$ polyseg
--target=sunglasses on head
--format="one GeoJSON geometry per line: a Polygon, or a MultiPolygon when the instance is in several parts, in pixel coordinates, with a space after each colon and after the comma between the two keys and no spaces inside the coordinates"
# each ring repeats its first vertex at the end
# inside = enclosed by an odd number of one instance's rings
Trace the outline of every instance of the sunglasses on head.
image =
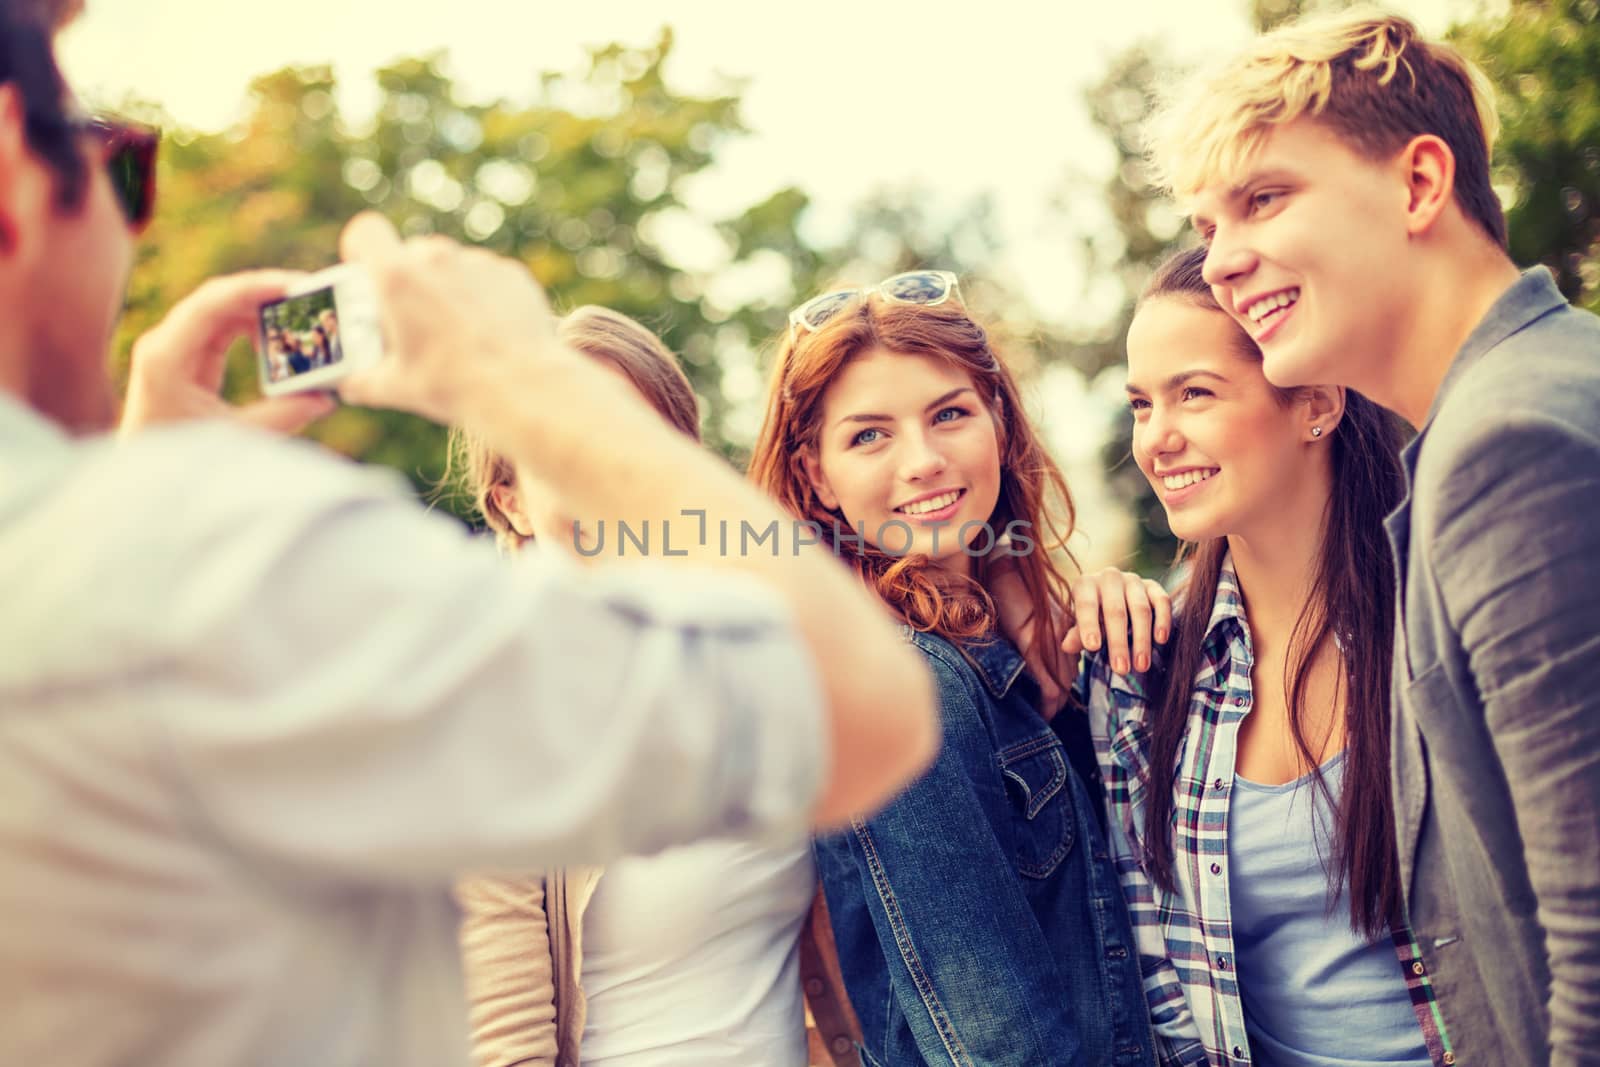
{"type": "Polygon", "coordinates": [[[839,289],[816,296],[795,308],[790,314],[791,337],[797,336],[800,329],[816,332],[842,310],[856,301],[876,293],[888,301],[932,307],[945,303],[958,291],[957,277],[953,272],[938,270],[901,272],[869,287],[856,287],[839,289]]]}

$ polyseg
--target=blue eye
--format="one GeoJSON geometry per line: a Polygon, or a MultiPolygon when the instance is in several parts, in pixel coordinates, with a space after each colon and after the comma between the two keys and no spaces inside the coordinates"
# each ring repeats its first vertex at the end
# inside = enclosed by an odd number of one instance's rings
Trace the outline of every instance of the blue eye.
{"type": "Polygon", "coordinates": [[[1181,394],[1181,399],[1185,401],[1212,395],[1210,391],[1199,387],[1189,386],[1184,388],[1181,394]]]}
{"type": "Polygon", "coordinates": [[[880,435],[881,431],[875,428],[870,428],[862,430],[851,439],[850,446],[853,447],[860,445],[870,444],[877,440],[877,436],[868,436],[871,435],[880,435]]]}
{"type": "Polygon", "coordinates": [[[1141,412],[1149,409],[1150,405],[1148,400],[1141,398],[1130,398],[1127,407],[1136,415],[1141,412]]]}
{"type": "Polygon", "coordinates": [[[954,421],[970,414],[968,410],[964,408],[956,406],[952,406],[940,410],[934,417],[934,423],[954,421]]]}

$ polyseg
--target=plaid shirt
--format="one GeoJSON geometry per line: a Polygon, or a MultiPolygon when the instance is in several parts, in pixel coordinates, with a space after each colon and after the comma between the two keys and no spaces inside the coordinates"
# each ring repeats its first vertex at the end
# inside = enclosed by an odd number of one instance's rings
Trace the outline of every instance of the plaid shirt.
{"type": "MultiPolygon", "coordinates": [[[[1186,741],[1174,781],[1176,894],[1157,890],[1138,865],[1134,844],[1146,821],[1145,773],[1149,757],[1148,702],[1138,679],[1114,675],[1103,654],[1090,657],[1078,683],[1078,694],[1088,711],[1112,815],[1110,837],[1133,924],[1158,1051],[1163,1065],[1242,1067],[1252,1063],[1236,971],[1225,871],[1237,735],[1251,703],[1252,645],[1231,557],[1224,560],[1192,692],[1186,741]]],[[[1391,935],[1433,1064],[1446,1067],[1454,1062],[1419,948],[1408,929],[1402,927],[1391,935]]]]}

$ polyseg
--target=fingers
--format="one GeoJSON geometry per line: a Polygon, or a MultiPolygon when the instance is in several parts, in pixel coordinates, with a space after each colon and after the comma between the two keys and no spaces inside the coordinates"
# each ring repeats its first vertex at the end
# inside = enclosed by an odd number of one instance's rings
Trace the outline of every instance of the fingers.
{"type": "Polygon", "coordinates": [[[398,233],[389,221],[375,212],[365,211],[353,217],[345,226],[340,237],[340,257],[347,262],[359,262],[371,266],[391,260],[400,253],[402,243],[398,233]]]}
{"type": "Polygon", "coordinates": [[[1121,573],[1112,567],[1096,576],[1100,586],[1100,611],[1102,622],[1105,651],[1114,671],[1124,675],[1131,670],[1131,654],[1129,638],[1129,608],[1121,573]]]}
{"type": "Polygon", "coordinates": [[[1100,592],[1094,576],[1082,575],[1074,582],[1073,595],[1073,604],[1075,619],[1074,629],[1079,635],[1083,647],[1089,651],[1098,651],[1101,646],[1100,611],[1100,592]]]}
{"type": "Polygon", "coordinates": [[[158,365],[161,371],[213,390],[220,386],[227,346],[238,336],[255,334],[259,305],[281,298],[302,273],[282,270],[250,271],[212,279],[174,306],[165,318],[135,344],[134,361],[158,365]]]}
{"type": "Polygon", "coordinates": [[[1076,657],[1082,654],[1085,649],[1079,628],[1074,624],[1067,632],[1061,641],[1060,650],[1065,657],[1076,657]]]}
{"type": "Polygon", "coordinates": [[[1142,578],[1134,574],[1123,574],[1123,592],[1127,609],[1129,637],[1131,641],[1132,664],[1137,671],[1149,670],[1151,658],[1151,646],[1154,613],[1142,578]]]}
{"type": "Polygon", "coordinates": [[[243,407],[236,412],[240,420],[266,430],[286,434],[297,434],[311,422],[336,410],[337,404],[333,397],[325,393],[305,393],[267,399],[243,407]]]}
{"type": "Polygon", "coordinates": [[[1093,652],[1103,648],[1113,670],[1125,674],[1132,670],[1149,670],[1152,656],[1152,640],[1165,641],[1171,627],[1171,599],[1159,584],[1112,567],[1093,574],[1080,577],[1074,585],[1073,594],[1077,641],[1082,649],[1093,652]]]}
{"type": "Polygon", "coordinates": [[[1165,643],[1170,637],[1173,621],[1171,596],[1160,582],[1152,579],[1144,579],[1144,588],[1151,602],[1155,614],[1154,629],[1154,638],[1157,643],[1165,643]]]}
{"type": "Polygon", "coordinates": [[[405,376],[394,368],[392,364],[386,363],[351,373],[336,385],[338,397],[346,405],[373,407],[403,407],[405,376]]]}

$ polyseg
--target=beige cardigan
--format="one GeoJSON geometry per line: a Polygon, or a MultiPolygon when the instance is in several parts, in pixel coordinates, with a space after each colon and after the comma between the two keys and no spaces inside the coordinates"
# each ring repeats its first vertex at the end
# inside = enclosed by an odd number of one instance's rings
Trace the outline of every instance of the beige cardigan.
{"type": "MultiPolygon", "coordinates": [[[[568,868],[525,879],[479,878],[461,881],[456,890],[462,909],[461,941],[474,1057],[477,1067],[579,1067],[587,1004],[581,985],[582,918],[601,876],[601,868],[568,868]]],[[[800,939],[801,976],[807,1000],[809,1061],[819,1067],[861,1067],[852,1038],[859,1035],[859,1025],[844,993],[826,908],[819,890],[800,939]]]]}
{"type": "Polygon", "coordinates": [[[585,1024],[586,1003],[580,983],[582,916],[600,878],[601,868],[568,868],[525,879],[481,878],[461,881],[456,892],[462,908],[461,941],[474,1060],[478,1067],[579,1067],[579,1047],[585,1024]]]}

